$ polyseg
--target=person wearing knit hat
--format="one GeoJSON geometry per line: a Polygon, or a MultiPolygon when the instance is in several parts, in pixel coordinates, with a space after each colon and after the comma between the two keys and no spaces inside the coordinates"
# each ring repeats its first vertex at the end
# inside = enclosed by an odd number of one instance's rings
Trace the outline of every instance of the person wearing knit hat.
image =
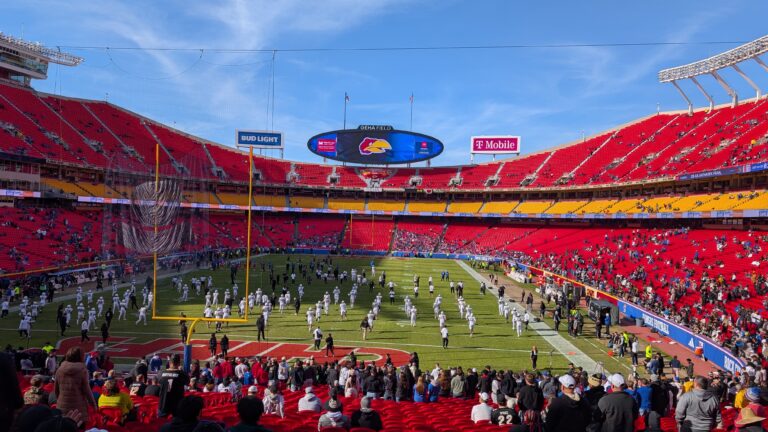
{"type": "Polygon", "coordinates": [[[327,412],[320,416],[318,423],[318,430],[327,427],[340,427],[349,430],[351,426],[350,418],[342,414],[341,405],[338,401],[332,399],[328,401],[327,408],[327,412]]]}
{"type": "Polygon", "coordinates": [[[746,408],[750,408],[757,416],[762,417],[766,417],[766,410],[765,406],[761,402],[761,389],[755,386],[747,389],[745,394],[745,398],[748,403],[746,404],[746,408]]]}
{"type": "Polygon", "coordinates": [[[743,408],[740,412],[738,417],[735,422],[736,427],[737,431],[744,432],[760,432],[764,431],[761,423],[765,420],[765,417],[758,416],[749,408],[743,408]]]}

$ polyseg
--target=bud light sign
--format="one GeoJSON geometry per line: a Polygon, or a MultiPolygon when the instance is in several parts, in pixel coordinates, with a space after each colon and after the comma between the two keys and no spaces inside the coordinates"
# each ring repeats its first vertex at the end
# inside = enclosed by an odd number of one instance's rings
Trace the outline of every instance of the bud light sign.
{"type": "Polygon", "coordinates": [[[250,130],[236,130],[236,145],[247,146],[253,146],[254,148],[275,149],[283,149],[283,132],[250,130]]]}
{"type": "Polygon", "coordinates": [[[471,153],[476,154],[520,154],[520,136],[473,136],[471,139],[471,153]]]}

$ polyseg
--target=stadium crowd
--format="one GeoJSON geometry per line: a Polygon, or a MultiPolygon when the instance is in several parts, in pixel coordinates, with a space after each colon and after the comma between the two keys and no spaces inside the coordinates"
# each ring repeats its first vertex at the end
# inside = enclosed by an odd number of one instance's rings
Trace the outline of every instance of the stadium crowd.
{"type": "Polygon", "coordinates": [[[83,428],[122,430],[198,431],[269,431],[261,422],[280,430],[292,430],[311,421],[317,429],[332,428],[367,430],[406,430],[415,418],[381,415],[376,408],[397,404],[428,404],[437,407],[450,401],[459,402],[469,414],[464,424],[501,425],[514,432],[553,431],[672,431],[706,431],[733,426],[742,431],[759,430],[765,419],[768,390],[765,365],[742,374],[713,373],[708,376],[684,376],[661,365],[647,378],[600,373],[591,374],[574,364],[556,374],[549,370],[497,370],[490,366],[481,369],[439,366],[422,369],[417,353],[413,352],[407,365],[394,365],[388,358],[382,363],[357,361],[353,353],[337,362],[317,364],[312,357],[289,364],[285,358],[256,357],[248,358],[216,356],[214,360],[194,360],[189,371],[182,370],[179,355],[139,359],[129,373],[118,374],[100,352],[81,353],[79,346],[72,348],[61,358],[50,344],[42,348],[51,359],[34,375],[22,375],[21,365],[28,353],[7,348],[0,356],[0,382],[9,390],[2,393],[0,431],[73,431],[83,428]]]}

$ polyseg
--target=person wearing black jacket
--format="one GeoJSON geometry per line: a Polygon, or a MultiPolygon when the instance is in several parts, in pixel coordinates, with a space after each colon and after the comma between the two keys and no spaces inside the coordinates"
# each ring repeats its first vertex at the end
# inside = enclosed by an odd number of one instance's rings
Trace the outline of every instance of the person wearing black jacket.
{"type": "Polygon", "coordinates": [[[548,407],[545,426],[546,432],[581,432],[586,430],[591,418],[591,409],[589,404],[586,399],[582,398],[574,391],[576,383],[574,378],[570,375],[564,375],[559,378],[559,381],[563,395],[552,400],[548,407]]]}
{"type": "Polygon", "coordinates": [[[4,390],[0,395],[0,431],[4,432],[8,430],[12,423],[15,411],[24,405],[24,401],[17,376],[13,358],[8,354],[0,352],[0,384],[4,390]]]}
{"type": "Polygon", "coordinates": [[[493,381],[492,376],[496,375],[490,375],[489,370],[483,370],[482,374],[479,379],[477,387],[480,393],[484,393],[491,394],[492,384],[493,381]]]}
{"type": "Polygon", "coordinates": [[[369,376],[364,379],[363,390],[367,398],[374,399],[379,398],[382,393],[382,383],[375,369],[371,369],[369,376]]]}
{"type": "Polygon", "coordinates": [[[639,415],[639,408],[634,398],[624,391],[626,387],[624,379],[621,374],[614,374],[608,379],[612,387],[612,392],[602,397],[598,403],[598,413],[601,423],[601,432],[634,432],[634,423],[639,415]]]}
{"type": "Polygon", "coordinates": [[[525,385],[520,388],[518,395],[518,405],[522,411],[532,410],[541,411],[543,408],[544,399],[542,390],[538,386],[535,381],[533,374],[529,373],[525,375],[525,385]]]}
{"type": "Polygon", "coordinates": [[[305,376],[303,366],[300,360],[296,362],[290,377],[291,379],[291,391],[298,391],[302,387],[305,380],[305,376]]]}
{"type": "Polygon", "coordinates": [[[371,403],[371,399],[367,397],[363,397],[360,403],[360,409],[354,412],[351,417],[351,426],[354,428],[360,427],[361,428],[368,428],[377,431],[381,430],[383,427],[382,421],[379,413],[370,408],[371,403]]]}
{"type": "Polygon", "coordinates": [[[589,389],[584,392],[584,397],[589,403],[591,410],[591,421],[586,430],[590,432],[595,431],[599,431],[601,422],[600,413],[598,409],[598,403],[602,397],[606,395],[606,391],[602,384],[602,376],[599,374],[593,374],[588,379],[589,389]]]}
{"type": "Polygon", "coordinates": [[[475,394],[478,384],[478,376],[475,369],[471,369],[467,375],[466,380],[466,397],[469,399],[474,399],[475,394]]]}
{"type": "Polygon", "coordinates": [[[500,385],[500,390],[503,395],[507,398],[512,398],[515,396],[516,392],[517,383],[512,375],[512,371],[507,371],[504,375],[502,381],[500,385]]]}
{"type": "Polygon", "coordinates": [[[661,430],[660,421],[667,413],[667,409],[669,405],[669,389],[658,379],[650,384],[651,390],[651,409],[648,415],[648,430],[661,430]]]}

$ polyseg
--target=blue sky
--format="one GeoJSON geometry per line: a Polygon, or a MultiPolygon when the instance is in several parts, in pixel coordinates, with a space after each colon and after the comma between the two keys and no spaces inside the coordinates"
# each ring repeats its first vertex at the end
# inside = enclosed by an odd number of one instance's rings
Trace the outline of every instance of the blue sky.
{"type": "MultiPolygon", "coordinates": [[[[272,67],[272,53],[220,53],[209,49],[359,48],[488,45],[744,41],[763,36],[768,3],[755,1],[529,2],[506,0],[453,1],[449,0],[415,1],[385,0],[263,1],[25,1],[0,2],[0,31],[56,47],[101,47],[190,48],[188,52],[62,48],[87,59],[78,68],[50,67],[48,81],[34,83],[37,90],[84,98],[105,99],[162,122],[210,140],[232,145],[235,129],[276,129],[286,133],[286,159],[320,161],[306,149],[306,139],[319,132],[341,128],[344,92],[350,95],[347,124],[390,124],[406,130],[409,126],[409,95],[415,94],[413,129],[443,140],[447,151],[432,163],[438,165],[467,163],[470,135],[521,134],[524,154],[560,145],[655,112],[658,103],[662,110],[683,109],[685,105],[673,87],[656,82],[657,70],[710,56],[736,45],[709,45],[501,49],[493,50],[350,52],[277,52],[274,63],[275,83],[274,116],[268,104],[272,67]]],[[[751,63],[742,67],[764,88],[768,87],[768,74],[751,63]]],[[[719,103],[729,99],[712,78],[701,79],[719,103]]],[[[723,73],[746,98],[754,93],[731,71],[723,73]]],[[[698,105],[706,104],[693,86],[683,83],[698,105]]]]}

